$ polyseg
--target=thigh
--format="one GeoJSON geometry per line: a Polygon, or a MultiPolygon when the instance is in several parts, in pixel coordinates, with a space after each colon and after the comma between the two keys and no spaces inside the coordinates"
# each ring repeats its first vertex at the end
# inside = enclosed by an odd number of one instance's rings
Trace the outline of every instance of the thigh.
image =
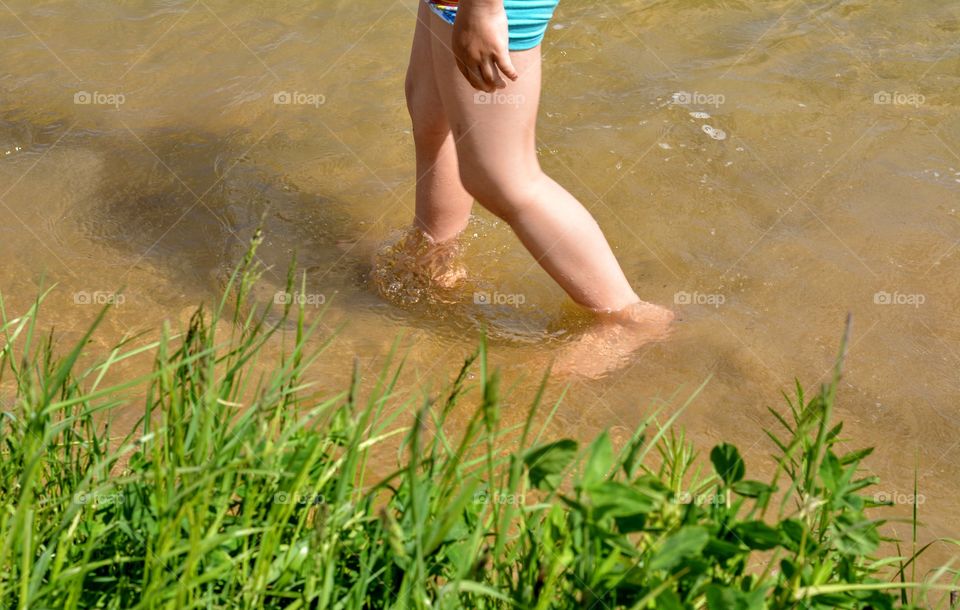
{"type": "Polygon", "coordinates": [[[535,131],[541,81],[540,47],[518,52],[511,52],[511,58],[519,74],[517,81],[506,79],[507,87],[488,94],[474,89],[459,71],[450,47],[452,27],[431,11],[430,26],[433,37],[431,44],[434,76],[446,116],[453,133],[462,167],[465,162],[490,167],[511,167],[517,170],[537,171],[535,131]]]}
{"type": "Polygon", "coordinates": [[[430,20],[433,14],[424,1],[420,1],[417,15],[417,19],[406,77],[406,89],[407,104],[416,123],[418,119],[432,123],[439,123],[443,127],[448,129],[434,72],[432,48],[433,35],[430,29],[430,20]]]}

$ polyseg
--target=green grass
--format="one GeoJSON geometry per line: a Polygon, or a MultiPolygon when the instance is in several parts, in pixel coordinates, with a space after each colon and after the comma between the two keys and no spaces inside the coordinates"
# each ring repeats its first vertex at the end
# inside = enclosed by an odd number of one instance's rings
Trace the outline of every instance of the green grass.
{"type": "Polygon", "coordinates": [[[3,312],[0,388],[15,388],[0,420],[0,605],[12,608],[387,608],[854,608],[927,607],[941,601],[958,573],[945,567],[924,582],[908,582],[916,557],[877,556],[884,524],[867,489],[876,482],[857,473],[868,450],[841,452],[840,425],[831,421],[840,374],[810,398],[799,387],[784,409],[772,411],[777,429],[768,433],[778,450],[776,471],[765,481],[751,479],[736,447],[725,443],[711,449],[708,464],[672,423],[680,409],[660,424],[653,413],[619,449],[605,432],[583,447],[576,440],[544,438],[555,405],[541,406],[547,375],[523,425],[501,426],[498,373],[489,369],[483,342],[442,395],[416,404],[397,401],[395,385],[402,365],[395,356],[376,380],[355,379],[342,394],[320,398],[305,371],[324,351],[300,309],[285,307],[280,317],[245,305],[258,273],[251,251],[213,312],[198,311],[180,335],[165,329],[149,345],[122,344],[93,366],[82,366],[86,339],[65,353],[37,328],[41,300],[15,320],[3,312]],[[134,430],[118,435],[103,423],[132,396],[144,400],[143,418],[134,430]],[[147,357],[154,359],[153,373],[105,388],[107,372],[124,360],[147,357]],[[389,475],[371,480],[371,450],[394,447],[397,463],[376,465],[389,475]],[[452,434],[447,421],[454,408],[474,415],[452,434]],[[276,362],[263,361],[267,341],[285,345],[276,362]]]}

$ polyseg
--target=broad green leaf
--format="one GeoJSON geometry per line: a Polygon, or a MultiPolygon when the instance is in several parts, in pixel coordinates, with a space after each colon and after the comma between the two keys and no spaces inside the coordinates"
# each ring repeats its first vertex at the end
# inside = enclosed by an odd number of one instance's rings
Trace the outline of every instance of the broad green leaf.
{"type": "Polygon", "coordinates": [[[879,535],[875,523],[867,520],[862,514],[852,515],[842,512],[830,526],[830,536],[834,545],[840,552],[851,555],[869,555],[875,551],[880,541],[879,535]]]}
{"type": "Polygon", "coordinates": [[[722,443],[713,448],[710,454],[710,459],[718,475],[725,484],[729,485],[741,480],[745,473],[745,464],[736,447],[730,444],[722,443]]]}
{"type": "Polygon", "coordinates": [[[534,488],[544,490],[554,490],[559,483],[562,473],[575,457],[577,449],[577,443],[570,439],[563,439],[551,443],[530,449],[525,454],[523,459],[528,471],[530,482],[534,488]]]}
{"type": "Polygon", "coordinates": [[[739,591],[729,587],[724,587],[714,584],[709,584],[706,589],[707,607],[711,610],[732,610],[737,605],[737,601],[740,594],[739,591]]]}
{"type": "Polygon", "coordinates": [[[755,520],[736,524],[733,528],[734,535],[748,547],[757,550],[765,550],[773,548],[781,543],[781,534],[779,530],[772,527],[761,521],[755,520]]]}
{"type": "Polygon", "coordinates": [[[667,538],[653,556],[648,565],[650,570],[658,570],[671,569],[687,558],[699,554],[709,540],[709,535],[705,527],[699,526],[686,526],[667,538]]]}
{"type": "MultiPolygon", "coordinates": [[[[782,541],[785,547],[795,553],[799,552],[799,546],[801,542],[805,538],[804,534],[806,529],[803,523],[796,519],[786,519],[779,524],[779,528],[782,534],[782,541]]],[[[806,535],[807,546],[811,544],[810,536],[806,535]]]]}
{"type": "Polygon", "coordinates": [[[749,553],[741,546],[727,541],[711,538],[708,542],[704,549],[704,553],[721,559],[725,560],[740,554],[744,554],[749,553]]]}
{"type": "Polygon", "coordinates": [[[743,480],[735,483],[731,486],[733,492],[741,496],[755,498],[772,493],[775,488],[765,483],[754,480],[743,480]]]}
{"type": "Polygon", "coordinates": [[[712,610],[762,610],[766,607],[764,602],[765,594],[765,589],[758,589],[748,592],[743,592],[732,587],[725,587],[715,584],[711,584],[706,587],[707,609],[712,610]]]}
{"type": "Polygon", "coordinates": [[[597,517],[609,516],[618,517],[624,517],[650,513],[666,499],[666,493],[659,494],[650,489],[639,486],[613,481],[604,481],[589,489],[586,493],[597,517]]]}
{"type": "Polygon", "coordinates": [[[669,588],[658,595],[656,598],[654,607],[658,610],[683,610],[684,607],[677,592],[669,588]]]}
{"type": "Polygon", "coordinates": [[[598,436],[590,446],[589,455],[581,480],[581,487],[588,488],[602,482],[612,467],[613,461],[613,449],[608,432],[604,431],[598,436]]]}
{"type": "Polygon", "coordinates": [[[843,469],[838,459],[832,452],[828,451],[825,456],[820,465],[819,474],[824,487],[832,494],[836,494],[840,485],[840,481],[843,475],[843,469]]]}

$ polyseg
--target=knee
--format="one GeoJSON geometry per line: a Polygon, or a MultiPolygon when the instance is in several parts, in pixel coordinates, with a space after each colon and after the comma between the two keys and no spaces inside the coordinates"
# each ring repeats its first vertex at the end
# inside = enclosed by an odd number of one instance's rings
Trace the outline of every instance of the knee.
{"type": "Polygon", "coordinates": [[[441,106],[434,93],[429,87],[430,83],[424,83],[412,73],[408,72],[405,83],[405,94],[407,109],[411,119],[414,137],[418,143],[439,145],[446,138],[449,128],[441,106]]]}
{"type": "Polygon", "coordinates": [[[536,203],[535,193],[542,175],[539,171],[525,171],[518,168],[495,168],[483,163],[461,158],[459,166],[461,182],[466,190],[482,205],[492,213],[510,224],[526,210],[536,203]]]}

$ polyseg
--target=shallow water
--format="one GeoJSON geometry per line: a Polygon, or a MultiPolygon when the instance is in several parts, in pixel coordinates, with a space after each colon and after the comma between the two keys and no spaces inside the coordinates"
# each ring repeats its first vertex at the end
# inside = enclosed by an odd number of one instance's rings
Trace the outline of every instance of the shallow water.
{"type": "MultiPolygon", "coordinates": [[[[564,1],[543,46],[545,80],[539,133],[541,164],[591,208],[641,296],[680,309],[685,319],[671,341],[639,352],[630,366],[599,381],[574,382],[557,416],[557,430],[586,438],[608,426],[622,436],[656,405],[675,407],[707,377],[711,381],[681,418],[703,451],[720,439],[735,441],[754,463],[769,467],[768,406],[780,407],[795,378],[811,388],[827,376],[849,311],[854,319],[839,412],[852,446],[878,445],[867,464],[904,516],[916,466],[922,499],[922,539],[960,535],[954,516],[960,513],[960,406],[957,401],[960,357],[960,217],[960,4],[932,0],[908,3],[695,1],[634,3],[612,0],[597,6],[564,1]]],[[[324,329],[342,328],[320,370],[323,385],[342,390],[355,356],[364,369],[377,370],[393,339],[403,332],[408,351],[406,388],[438,387],[476,345],[478,327],[490,328],[494,360],[517,385],[512,402],[518,418],[543,368],[584,320],[499,221],[478,209],[465,243],[472,288],[459,304],[401,308],[379,299],[364,280],[375,245],[412,218],[413,154],[402,84],[417,2],[298,2],[276,5],[218,2],[16,2],[0,11],[0,286],[9,311],[23,311],[40,287],[57,283],[43,317],[68,339],[76,338],[116,288],[126,287],[100,338],[103,346],[215,296],[261,219],[267,235],[260,257],[270,266],[260,298],[272,299],[293,253],[306,273],[308,303],[328,306],[324,329]],[[474,303],[473,292],[488,293],[497,304],[474,303]]]]}

